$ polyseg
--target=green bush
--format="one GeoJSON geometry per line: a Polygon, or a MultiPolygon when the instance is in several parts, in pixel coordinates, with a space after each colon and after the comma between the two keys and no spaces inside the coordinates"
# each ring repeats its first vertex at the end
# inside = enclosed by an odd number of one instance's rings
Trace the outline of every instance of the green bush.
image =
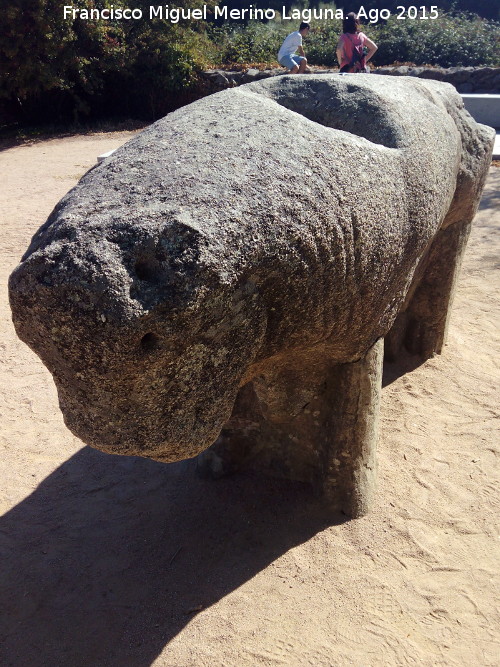
{"type": "Polygon", "coordinates": [[[204,32],[199,33],[180,25],[173,25],[165,21],[147,21],[133,27],[133,34],[126,35],[127,48],[125,69],[119,77],[125,81],[121,88],[121,94],[130,114],[136,117],[149,118],[156,118],[192,99],[199,85],[199,73],[208,66],[214,55],[215,51],[204,32]]]}
{"type": "MultiPolygon", "coordinates": [[[[150,119],[155,118],[189,100],[198,85],[198,74],[212,58],[215,49],[206,36],[204,23],[195,21],[173,24],[165,20],[149,20],[149,0],[135,0],[133,6],[144,10],[143,20],[117,21],[64,19],[63,10],[66,0],[12,0],[5,11],[3,29],[0,33],[0,104],[4,112],[25,122],[81,120],[91,116],[128,115],[150,119]]],[[[97,5],[93,0],[72,0],[74,8],[91,9],[97,5]]],[[[179,0],[175,6],[197,7],[202,5],[202,0],[179,0]]],[[[100,9],[113,6],[113,0],[102,0],[97,4],[100,9]]]]}
{"type": "Polygon", "coordinates": [[[332,67],[337,67],[336,49],[339,37],[342,31],[342,23],[339,19],[335,21],[325,21],[317,25],[313,23],[305,45],[305,49],[308,60],[311,64],[332,67]]]}
{"type": "MultiPolygon", "coordinates": [[[[75,109],[86,109],[84,99],[96,94],[102,87],[104,73],[121,65],[124,53],[121,43],[121,31],[119,26],[106,26],[100,22],[68,21],[63,18],[63,0],[12,0],[5,11],[3,29],[0,35],[0,100],[16,101],[21,113],[25,104],[29,107],[33,100],[40,100],[48,94],[52,101],[56,93],[62,94],[72,101],[75,109]]],[[[83,0],[75,0],[74,7],[85,7],[83,0]]]]}
{"type": "Polygon", "coordinates": [[[253,21],[245,25],[229,23],[220,27],[212,28],[209,32],[209,36],[216,48],[213,64],[222,65],[249,63],[276,63],[277,54],[283,40],[290,31],[281,24],[273,22],[263,23],[253,21]]]}
{"type": "MultiPolygon", "coordinates": [[[[438,20],[401,20],[392,15],[387,23],[364,25],[363,30],[380,47],[373,60],[374,65],[383,65],[395,62],[412,62],[416,64],[431,64],[446,67],[457,66],[500,65],[500,23],[481,19],[474,15],[458,14],[454,15],[441,12],[438,20]]],[[[231,24],[212,31],[211,38],[218,50],[215,64],[224,65],[247,63],[275,63],[278,50],[284,38],[291,30],[285,23],[273,22],[266,24],[252,22],[247,25],[231,24]]],[[[341,20],[312,22],[310,32],[303,44],[310,64],[337,67],[336,46],[342,29],[341,20]]]]}
{"type": "Polygon", "coordinates": [[[374,60],[375,64],[389,64],[393,62],[412,62],[416,64],[424,64],[439,65],[443,67],[491,65],[496,66],[500,65],[500,24],[480,19],[476,16],[463,14],[453,15],[441,14],[438,20],[429,20],[425,21],[399,20],[393,17],[384,25],[378,25],[371,32],[379,48],[374,60]]]}

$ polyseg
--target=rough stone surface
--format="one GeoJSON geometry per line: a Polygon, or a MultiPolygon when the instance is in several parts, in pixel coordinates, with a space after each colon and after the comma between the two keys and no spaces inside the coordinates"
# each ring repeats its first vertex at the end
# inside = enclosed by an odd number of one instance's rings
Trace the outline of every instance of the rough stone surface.
{"type": "Polygon", "coordinates": [[[54,376],[66,425],[86,443],[105,451],[171,461],[195,456],[221,438],[199,466],[215,474],[242,462],[314,484],[334,503],[354,516],[368,510],[373,488],[373,460],[381,361],[381,339],[387,336],[394,356],[404,343],[424,359],[442,348],[455,276],[471,219],[478,204],[491,156],[494,131],[474,123],[451,85],[407,77],[309,75],[276,77],[212,95],[170,114],[141,133],[90,172],[64,197],[35,237],[9,282],[14,323],[20,337],[37,352],[54,376]]]}

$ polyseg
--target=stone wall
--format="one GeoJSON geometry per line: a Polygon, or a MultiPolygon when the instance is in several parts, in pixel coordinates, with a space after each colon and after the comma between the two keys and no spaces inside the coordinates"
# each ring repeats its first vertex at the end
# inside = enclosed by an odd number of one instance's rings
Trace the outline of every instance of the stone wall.
{"type": "MultiPolygon", "coordinates": [[[[500,67],[457,67],[451,68],[407,66],[392,66],[374,69],[373,74],[399,76],[416,76],[421,78],[438,80],[450,83],[455,86],[460,93],[481,93],[500,94],[500,67]]],[[[207,70],[204,75],[210,93],[258,80],[275,76],[279,76],[285,73],[283,68],[262,70],[250,69],[243,71],[207,70]]],[[[325,69],[313,68],[314,73],[330,73],[337,72],[337,69],[325,69]]]]}
{"type": "Polygon", "coordinates": [[[429,79],[439,80],[450,83],[455,86],[458,92],[463,93],[494,94],[500,94],[500,67],[471,67],[435,68],[401,66],[397,67],[385,67],[376,69],[373,73],[380,74],[398,76],[406,75],[429,79]]]}

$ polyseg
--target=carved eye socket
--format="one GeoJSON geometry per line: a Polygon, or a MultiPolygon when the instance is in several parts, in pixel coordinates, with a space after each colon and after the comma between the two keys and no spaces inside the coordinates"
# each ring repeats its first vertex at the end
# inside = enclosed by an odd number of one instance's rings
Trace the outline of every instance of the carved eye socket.
{"type": "Polygon", "coordinates": [[[142,338],[140,342],[140,346],[144,351],[149,352],[158,349],[160,346],[160,340],[158,336],[153,333],[146,333],[142,338]]]}

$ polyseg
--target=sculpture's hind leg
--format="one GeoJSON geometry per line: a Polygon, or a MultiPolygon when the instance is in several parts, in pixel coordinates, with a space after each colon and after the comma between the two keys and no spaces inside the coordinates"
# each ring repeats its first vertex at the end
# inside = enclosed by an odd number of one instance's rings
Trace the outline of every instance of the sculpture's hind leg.
{"type": "Polygon", "coordinates": [[[385,341],[385,352],[387,360],[394,360],[403,348],[425,360],[441,352],[446,340],[451,308],[462,259],[470,231],[471,222],[452,224],[437,234],[416,272],[413,284],[409,292],[405,303],[385,341]]]}
{"type": "Polygon", "coordinates": [[[379,340],[360,361],[344,364],[332,364],[328,358],[309,355],[301,359],[295,356],[277,368],[265,371],[240,391],[231,419],[214,445],[198,458],[200,472],[216,477],[241,468],[252,468],[272,475],[311,483],[319,495],[323,495],[326,505],[334,511],[339,510],[350,516],[360,516],[368,511],[373,497],[375,478],[375,452],[382,371],[383,341],[379,340]]]}

